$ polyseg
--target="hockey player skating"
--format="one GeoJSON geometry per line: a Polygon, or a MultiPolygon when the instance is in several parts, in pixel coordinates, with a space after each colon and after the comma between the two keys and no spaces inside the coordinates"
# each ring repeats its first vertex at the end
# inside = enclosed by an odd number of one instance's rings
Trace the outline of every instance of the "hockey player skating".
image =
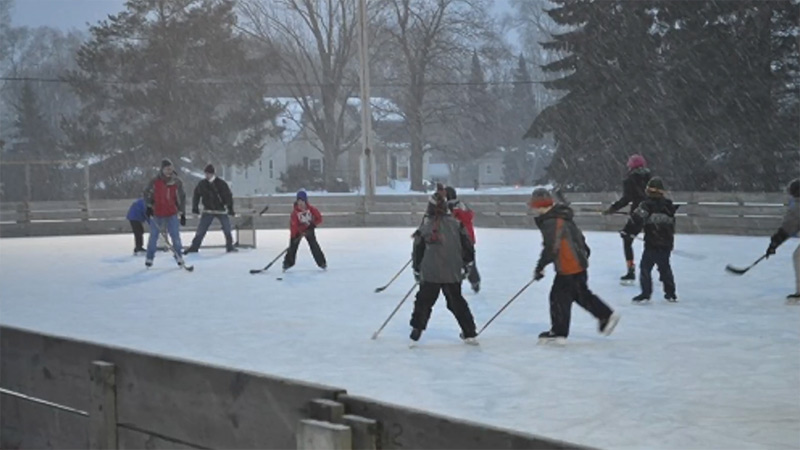
{"type": "Polygon", "coordinates": [[[172,245],[175,252],[174,256],[179,266],[183,266],[182,250],[179,225],[185,225],[185,194],[181,181],[174,172],[172,162],[168,159],[164,159],[161,164],[161,169],[158,175],[149,182],[143,194],[146,206],[146,213],[149,219],[150,231],[145,264],[148,267],[152,266],[160,231],[165,229],[172,240],[172,245]]]}
{"type": "MultiPolygon", "coordinates": [[[[605,214],[612,214],[630,204],[630,214],[633,214],[640,202],[646,198],[645,191],[646,186],[651,177],[651,173],[643,156],[634,153],[628,160],[627,164],[628,172],[623,182],[623,196],[602,213],[605,214]]],[[[633,249],[633,238],[622,234],[624,254],[626,260],[627,270],[626,274],[620,278],[623,284],[633,284],[635,281],[635,265],[633,249]]]]}
{"type": "Polygon", "coordinates": [[[554,263],[556,273],[549,297],[550,305],[551,329],[539,335],[540,342],[563,342],[569,335],[572,302],[574,301],[598,319],[600,334],[610,335],[619,321],[619,315],[612,311],[610,307],[588,289],[587,282],[587,269],[590,250],[581,231],[573,221],[573,211],[568,205],[555,204],[551,192],[544,188],[537,188],[533,192],[528,206],[538,214],[535,220],[541,232],[543,247],[533,275],[535,281],[544,278],[544,268],[551,263],[554,263]]]}
{"type": "Polygon", "coordinates": [[[147,210],[144,199],[140,198],[132,203],[127,213],[126,217],[131,226],[132,233],[134,237],[135,247],[133,251],[134,255],[146,254],[146,250],[143,245],[144,227],[144,223],[148,221],[147,210]]]}
{"type": "Polygon", "coordinates": [[[665,197],[665,188],[662,180],[658,177],[654,177],[648,182],[646,190],[647,198],[640,203],[638,207],[630,217],[623,231],[631,240],[644,229],[644,251],[642,255],[640,266],[640,279],[641,293],[632,299],[634,303],[641,303],[650,300],[652,293],[652,283],[651,272],[655,264],[658,269],[663,286],[666,301],[677,302],[676,289],[674,278],[670,263],[670,258],[674,245],[675,223],[675,214],[676,208],[672,201],[665,197]]]}
{"type": "MultiPolygon", "coordinates": [[[[787,188],[787,193],[793,198],[784,216],[783,221],[780,227],[772,236],[766,254],[767,258],[775,253],[778,247],[791,236],[800,232],[800,179],[794,179],[789,184],[787,188]]],[[[800,244],[793,253],[793,266],[795,271],[796,287],[795,293],[787,296],[787,303],[794,304],[800,303],[800,244]]]]}
{"type": "MultiPolygon", "coordinates": [[[[445,190],[448,206],[453,217],[457,219],[464,227],[473,246],[476,244],[476,240],[473,222],[475,214],[466,204],[458,199],[455,188],[448,186],[445,190]]],[[[476,294],[480,289],[480,275],[477,268],[476,261],[472,262],[467,278],[470,283],[472,289],[476,294]]]]}
{"type": "Polygon", "coordinates": [[[290,221],[290,244],[283,261],[283,270],[285,271],[295,265],[297,251],[301,240],[305,237],[317,265],[322,269],[326,269],[327,265],[325,256],[316,238],[315,232],[315,228],[321,224],[323,220],[321,214],[318,209],[308,203],[307,191],[301,190],[297,193],[290,221]]]}
{"type": "Polygon", "coordinates": [[[433,307],[438,298],[440,291],[444,294],[448,308],[456,319],[461,329],[460,337],[468,344],[477,344],[475,322],[469,307],[461,292],[461,283],[474,259],[474,249],[463,225],[449,214],[444,192],[435,192],[430,200],[426,216],[422,224],[414,234],[412,257],[412,265],[415,278],[419,286],[410,323],[412,330],[410,336],[412,344],[419,340],[429,321],[433,307]]]}
{"type": "Polygon", "coordinates": [[[192,201],[192,214],[200,215],[199,206],[201,198],[204,210],[201,216],[192,244],[185,250],[186,254],[198,251],[209,228],[215,217],[221,224],[226,243],[226,252],[234,252],[238,250],[234,247],[229,216],[235,215],[232,193],[227,183],[215,175],[215,167],[209,163],[204,170],[205,179],[201,180],[195,188],[192,201]]]}

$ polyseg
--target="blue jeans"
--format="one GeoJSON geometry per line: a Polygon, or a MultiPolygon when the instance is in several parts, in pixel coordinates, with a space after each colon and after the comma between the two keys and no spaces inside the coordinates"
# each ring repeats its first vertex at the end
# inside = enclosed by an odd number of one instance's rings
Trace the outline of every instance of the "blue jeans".
{"type": "Polygon", "coordinates": [[[155,256],[158,238],[161,230],[165,227],[170,237],[173,246],[178,255],[182,255],[182,248],[179,225],[179,220],[177,215],[162,217],[154,216],[150,218],[149,224],[150,228],[150,232],[146,256],[147,260],[152,260],[155,256]]]}
{"type": "Polygon", "coordinates": [[[206,234],[215,217],[220,221],[226,242],[226,248],[229,250],[233,248],[233,241],[230,221],[228,215],[222,214],[214,214],[202,213],[195,235],[190,248],[193,250],[198,250],[206,234]]]}

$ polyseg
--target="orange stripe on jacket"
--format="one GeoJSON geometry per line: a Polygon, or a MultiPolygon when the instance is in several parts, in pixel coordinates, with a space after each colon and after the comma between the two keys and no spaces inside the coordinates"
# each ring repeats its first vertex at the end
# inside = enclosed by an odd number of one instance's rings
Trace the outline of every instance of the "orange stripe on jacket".
{"type": "MultiPolygon", "coordinates": [[[[557,257],[558,262],[557,267],[558,273],[564,275],[572,275],[580,273],[585,270],[581,265],[572,247],[571,247],[567,238],[562,236],[561,240],[559,244],[559,249],[557,257]]],[[[561,231],[564,222],[561,218],[557,219],[556,232],[556,237],[561,236],[561,231]]]]}

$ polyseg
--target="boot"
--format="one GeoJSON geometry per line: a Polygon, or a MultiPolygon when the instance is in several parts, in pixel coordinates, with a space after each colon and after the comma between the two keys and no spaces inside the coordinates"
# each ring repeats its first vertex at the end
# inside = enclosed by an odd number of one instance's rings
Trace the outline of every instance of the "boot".
{"type": "Polygon", "coordinates": [[[563,344],[566,342],[566,336],[557,335],[551,331],[546,331],[539,334],[539,343],[546,344],[548,343],[563,344]]]}
{"type": "Polygon", "coordinates": [[[636,296],[632,299],[633,303],[640,304],[642,304],[650,300],[650,295],[642,293],[636,296]]]}
{"type": "Polygon", "coordinates": [[[636,279],[635,272],[635,268],[631,266],[631,267],[628,268],[628,272],[620,278],[620,280],[621,284],[626,285],[633,285],[636,279]]]}

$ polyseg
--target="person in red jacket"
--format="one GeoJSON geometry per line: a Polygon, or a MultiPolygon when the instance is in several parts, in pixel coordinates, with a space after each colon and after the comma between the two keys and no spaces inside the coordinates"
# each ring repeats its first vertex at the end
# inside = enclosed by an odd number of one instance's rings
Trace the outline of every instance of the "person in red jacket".
{"type": "Polygon", "coordinates": [[[143,197],[146,205],[146,215],[150,220],[150,235],[147,248],[145,265],[148,267],[152,266],[157,244],[159,233],[165,231],[169,234],[176,253],[175,258],[178,264],[182,266],[184,262],[182,256],[182,246],[179,225],[185,226],[185,194],[181,180],[174,172],[172,162],[168,159],[164,159],[161,164],[161,168],[158,175],[150,181],[144,191],[143,197]]]}
{"type": "Polygon", "coordinates": [[[307,194],[304,190],[300,190],[297,194],[290,220],[290,244],[283,262],[283,270],[285,271],[295,265],[296,254],[301,240],[305,237],[317,265],[322,269],[326,269],[327,265],[325,256],[315,236],[315,228],[322,223],[322,216],[318,209],[308,203],[307,194]]]}
{"type": "MultiPolygon", "coordinates": [[[[445,189],[447,203],[453,217],[462,223],[473,246],[475,245],[476,240],[473,222],[475,214],[466,204],[458,200],[455,188],[448,186],[445,189]]],[[[471,285],[473,292],[478,293],[480,289],[480,276],[474,259],[469,268],[467,278],[471,285]]]]}

